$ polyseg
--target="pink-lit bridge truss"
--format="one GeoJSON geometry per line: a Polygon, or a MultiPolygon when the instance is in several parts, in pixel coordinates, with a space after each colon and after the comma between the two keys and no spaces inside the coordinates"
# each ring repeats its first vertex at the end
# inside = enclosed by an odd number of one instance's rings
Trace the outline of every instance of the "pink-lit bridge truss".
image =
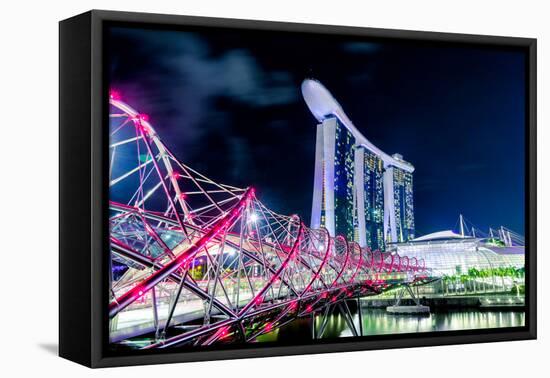
{"type": "Polygon", "coordinates": [[[111,342],[142,348],[162,348],[177,346],[235,342],[250,342],[298,317],[322,311],[330,304],[353,298],[376,294],[401,284],[422,282],[426,277],[424,262],[395,254],[372,251],[340,236],[330,237],[326,229],[309,229],[297,215],[288,216],[275,213],[258,200],[252,187],[244,189],[217,183],[179,161],[161,140],[146,116],[136,111],[110,92],[110,134],[109,159],[111,272],[109,313],[111,342]],[[151,335],[146,342],[138,336],[151,335]]]}

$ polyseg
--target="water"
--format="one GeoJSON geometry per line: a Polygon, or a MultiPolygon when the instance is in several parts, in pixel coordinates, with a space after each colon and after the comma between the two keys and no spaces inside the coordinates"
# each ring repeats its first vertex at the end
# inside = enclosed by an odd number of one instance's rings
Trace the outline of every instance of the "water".
{"type": "MultiPolygon", "coordinates": [[[[363,336],[376,335],[458,330],[515,327],[523,326],[525,322],[525,313],[521,311],[482,311],[473,309],[460,311],[435,312],[425,316],[414,316],[390,315],[384,309],[362,308],[363,326],[363,336]]],[[[304,341],[311,340],[311,320],[306,318],[300,318],[268,334],[259,337],[257,341],[262,342],[271,341],[304,341]]],[[[322,338],[352,337],[352,333],[347,325],[343,315],[336,313],[329,316],[329,322],[322,338]]],[[[359,315],[353,312],[354,324],[358,325],[359,315]]],[[[318,329],[321,320],[318,316],[316,322],[318,329]]]]}
{"type": "MultiPolygon", "coordinates": [[[[409,315],[392,315],[386,312],[385,308],[377,308],[362,306],[361,310],[363,329],[363,336],[402,334],[409,333],[435,332],[512,327],[520,327],[525,325],[525,312],[520,309],[482,310],[473,307],[460,309],[454,309],[436,306],[432,308],[432,314],[419,316],[409,315]]],[[[296,319],[285,325],[257,338],[255,342],[278,342],[285,344],[307,343],[312,340],[311,317],[296,319]]],[[[332,339],[354,336],[346,321],[344,315],[336,311],[328,316],[328,321],[322,339],[332,339]]],[[[140,348],[149,344],[154,341],[154,335],[148,334],[120,344],[113,347],[123,350],[140,348]]],[[[349,306],[353,321],[358,331],[359,317],[356,304],[352,300],[349,306]]],[[[315,321],[317,333],[321,327],[322,316],[317,316],[315,321]]]]}

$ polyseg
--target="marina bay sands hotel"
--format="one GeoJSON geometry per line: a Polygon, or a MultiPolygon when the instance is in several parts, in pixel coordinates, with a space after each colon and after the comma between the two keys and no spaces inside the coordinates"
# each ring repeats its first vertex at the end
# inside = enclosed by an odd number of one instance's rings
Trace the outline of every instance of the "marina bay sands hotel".
{"type": "Polygon", "coordinates": [[[302,84],[302,94],[310,110],[318,121],[316,137],[316,149],[314,183],[311,223],[312,228],[326,227],[332,236],[339,234],[357,242],[362,246],[383,250],[387,242],[403,242],[414,238],[413,179],[414,167],[398,154],[389,155],[375,146],[358,131],[339,104],[322,84],[316,80],[306,79],[302,84]]]}

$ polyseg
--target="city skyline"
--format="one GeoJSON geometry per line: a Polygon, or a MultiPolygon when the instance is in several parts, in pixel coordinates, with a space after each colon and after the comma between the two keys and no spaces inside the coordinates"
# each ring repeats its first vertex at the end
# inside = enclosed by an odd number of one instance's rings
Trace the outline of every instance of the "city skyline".
{"type": "Polygon", "coordinates": [[[242,186],[253,185],[272,208],[283,213],[299,213],[307,222],[310,215],[314,157],[315,123],[299,95],[299,84],[303,78],[313,76],[325,83],[342,103],[363,134],[388,153],[400,152],[418,168],[415,174],[415,219],[417,235],[452,228],[460,212],[482,229],[503,224],[521,233],[524,227],[523,142],[524,118],[522,89],[524,82],[524,57],[516,51],[456,46],[439,49],[426,45],[374,41],[370,43],[354,41],[343,42],[337,38],[325,40],[322,46],[304,36],[308,48],[289,57],[294,43],[283,36],[278,43],[267,48],[273,37],[268,33],[244,37],[243,41],[225,37],[215,30],[204,33],[140,30],[114,28],[112,34],[111,84],[151,117],[170,140],[176,154],[223,181],[242,186]],[[221,157],[230,158],[232,170],[224,171],[217,163],[221,157]],[[214,152],[197,160],[200,146],[206,146],[214,152]],[[275,150],[268,140],[279,141],[279,151],[275,150]],[[339,73],[331,77],[328,72],[337,65],[339,73]],[[140,98],[149,98],[149,103],[141,103],[140,98]],[[399,65],[406,56],[408,65],[399,65]],[[292,198],[283,195],[292,191],[292,198]],[[323,56],[312,60],[311,55],[323,56]]]}
{"type": "Polygon", "coordinates": [[[309,34],[249,33],[211,28],[187,32],[116,29],[109,36],[109,233],[110,241],[109,340],[113,351],[176,348],[184,350],[221,345],[264,343],[284,344],[290,334],[296,341],[309,344],[318,340],[376,335],[524,326],[525,322],[525,238],[509,228],[500,228],[498,237],[483,237],[479,220],[523,228],[523,172],[515,165],[525,163],[520,135],[521,95],[517,55],[498,50],[456,45],[450,47],[393,41],[360,42],[348,36],[320,38],[322,45],[309,34]],[[411,330],[397,322],[387,329],[379,324],[368,327],[375,319],[395,319],[405,315],[431,319],[428,325],[411,330]],[[463,212],[476,221],[476,238],[470,236],[461,214],[460,233],[451,232],[443,219],[463,212]],[[510,314],[502,323],[491,322],[485,311],[510,314]],[[461,68],[472,82],[452,85],[448,81],[458,79],[461,68]],[[465,310],[472,314],[473,322],[454,322],[465,310]],[[499,71],[498,91],[486,80],[499,71]],[[498,67],[487,65],[491,52],[498,67]],[[502,95],[512,100],[505,108],[502,95]],[[484,68],[476,72],[474,61],[484,68]],[[340,326],[331,327],[337,317],[340,326]]]}

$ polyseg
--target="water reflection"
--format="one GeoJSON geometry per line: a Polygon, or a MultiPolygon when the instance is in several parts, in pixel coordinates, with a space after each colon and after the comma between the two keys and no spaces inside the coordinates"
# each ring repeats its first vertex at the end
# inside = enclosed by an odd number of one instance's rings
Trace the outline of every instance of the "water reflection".
{"type": "MultiPolygon", "coordinates": [[[[525,326],[525,313],[521,311],[480,311],[472,310],[432,313],[428,316],[417,317],[413,316],[391,315],[383,309],[362,308],[363,336],[376,335],[423,332],[477,329],[525,326]]],[[[287,341],[310,340],[312,336],[311,331],[311,319],[301,318],[268,334],[262,336],[257,340],[261,342],[270,341],[287,341]]],[[[353,335],[342,314],[336,313],[330,316],[323,338],[351,337],[353,335]]],[[[353,314],[354,324],[359,325],[359,317],[357,312],[353,314]]],[[[315,318],[317,327],[319,327],[321,320],[319,316],[315,318]]]]}

